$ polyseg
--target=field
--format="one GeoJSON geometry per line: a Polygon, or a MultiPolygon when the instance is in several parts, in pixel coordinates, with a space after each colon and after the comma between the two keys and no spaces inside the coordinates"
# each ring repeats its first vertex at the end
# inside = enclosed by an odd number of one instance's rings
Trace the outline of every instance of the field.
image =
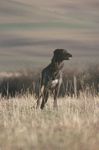
{"type": "Polygon", "coordinates": [[[99,136],[99,86],[99,67],[98,63],[96,66],[90,66],[84,70],[80,72],[77,70],[64,70],[63,78],[63,82],[64,86],[62,86],[60,92],[58,102],[58,110],[53,109],[53,98],[50,96],[49,100],[44,110],[36,110],[36,99],[38,92],[38,80],[40,71],[34,72],[28,70],[24,72],[15,72],[17,73],[9,72],[11,73],[4,72],[0,73],[0,91],[1,95],[0,100],[0,150],[28,150],[26,149],[33,150],[42,150],[46,149],[51,150],[80,150],[78,149],[85,150],[98,150],[99,136]],[[76,76],[76,82],[73,81],[76,76]],[[75,91],[75,86],[77,87],[76,92],[75,91]]]}
{"type": "Polygon", "coordinates": [[[97,0],[53,0],[41,0],[37,1],[33,0],[3,0],[0,6],[0,150],[66,150],[99,150],[99,1],[97,0]],[[43,111],[35,109],[36,103],[36,97],[38,94],[38,77],[40,72],[51,60],[53,52],[57,48],[63,48],[68,50],[73,56],[71,60],[65,62],[63,79],[65,87],[63,85],[59,96],[61,96],[58,101],[58,110],[53,109],[53,99],[51,96],[45,108],[43,111]]]}
{"type": "Polygon", "coordinates": [[[80,98],[70,97],[59,98],[58,103],[58,110],[54,110],[53,107],[53,102],[52,97],[50,97],[45,109],[43,111],[35,109],[36,101],[36,99],[32,96],[28,94],[21,97],[17,96],[14,98],[7,100],[3,98],[0,99],[0,150],[35,150],[42,150],[46,149],[51,150],[86,150],[98,150],[99,148],[99,97],[97,96],[86,95],[86,93],[81,93],[80,98]]]}

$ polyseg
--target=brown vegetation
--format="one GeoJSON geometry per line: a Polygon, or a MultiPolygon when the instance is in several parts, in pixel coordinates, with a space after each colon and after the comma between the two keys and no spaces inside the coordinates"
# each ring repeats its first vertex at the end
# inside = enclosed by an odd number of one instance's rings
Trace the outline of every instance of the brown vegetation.
{"type": "MultiPolygon", "coordinates": [[[[76,93],[78,97],[83,90],[83,92],[86,91],[88,95],[88,93],[89,93],[93,95],[98,95],[99,91],[99,66],[97,65],[94,66],[91,66],[88,68],[82,71],[72,70],[74,69],[70,70],[69,69],[64,71],[63,78],[63,84],[62,84],[59,96],[60,96],[64,97],[65,95],[72,96],[75,94],[75,90],[74,77],[76,77],[76,93]]],[[[14,97],[19,94],[22,95],[28,92],[31,94],[33,94],[37,97],[38,96],[39,82],[39,76],[40,72],[36,71],[35,72],[31,71],[24,71],[16,74],[12,74],[8,75],[8,74],[3,77],[0,78],[0,92],[2,97],[14,97]]]]}
{"type": "Polygon", "coordinates": [[[66,97],[58,99],[59,110],[53,110],[53,102],[52,98],[50,98],[44,110],[43,111],[35,109],[36,105],[36,99],[29,95],[20,97],[16,97],[8,100],[7,101],[3,99],[0,100],[0,149],[3,150],[28,150],[45,150],[43,149],[52,150],[61,150],[59,149],[66,150],[98,150],[99,144],[99,97],[96,96],[94,97],[90,95],[88,96],[87,97],[85,93],[81,93],[83,94],[79,97],[79,99],[68,97],[66,97]]]}
{"type": "Polygon", "coordinates": [[[20,76],[16,76],[14,75],[9,77],[1,78],[1,92],[2,96],[0,99],[0,150],[11,150],[15,149],[19,150],[21,149],[28,150],[26,149],[35,150],[45,150],[43,149],[54,150],[60,149],[67,150],[98,150],[99,140],[99,131],[98,133],[99,127],[99,98],[98,94],[99,90],[99,70],[98,66],[91,67],[81,72],[74,70],[68,70],[64,71],[64,86],[61,88],[60,95],[65,98],[59,98],[58,103],[58,110],[53,110],[53,101],[50,96],[48,103],[43,111],[35,109],[36,107],[36,101],[35,97],[37,94],[39,72],[34,73],[30,71],[24,72],[20,72],[20,76]],[[77,93],[79,93],[78,98],[74,96],[74,76],[76,76],[77,82],[77,93]],[[9,97],[7,101],[3,96],[9,97]],[[32,95],[28,94],[32,91],[32,95]],[[5,91],[4,96],[3,91],[5,91]]]}

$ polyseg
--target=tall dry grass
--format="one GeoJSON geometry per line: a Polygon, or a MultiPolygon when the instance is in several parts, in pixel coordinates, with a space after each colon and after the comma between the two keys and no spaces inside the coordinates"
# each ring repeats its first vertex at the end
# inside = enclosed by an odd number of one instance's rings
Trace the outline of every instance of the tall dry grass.
{"type": "Polygon", "coordinates": [[[47,150],[45,149],[52,150],[98,150],[99,148],[99,98],[98,96],[94,97],[90,95],[85,96],[87,95],[83,92],[78,99],[74,97],[68,97],[60,98],[58,101],[58,106],[59,104],[58,110],[54,110],[53,107],[53,101],[51,97],[50,97],[48,102],[44,110],[43,111],[35,109],[36,100],[33,96],[29,95],[25,95],[21,97],[17,97],[7,100],[1,98],[0,103],[0,150],[47,150]]]}

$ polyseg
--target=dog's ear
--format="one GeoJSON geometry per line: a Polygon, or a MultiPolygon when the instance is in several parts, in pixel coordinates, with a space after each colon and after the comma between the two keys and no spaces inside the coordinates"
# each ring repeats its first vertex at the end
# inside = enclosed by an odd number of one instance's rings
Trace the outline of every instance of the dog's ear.
{"type": "Polygon", "coordinates": [[[54,52],[54,56],[60,55],[59,54],[63,51],[61,49],[55,49],[54,52]]]}
{"type": "Polygon", "coordinates": [[[60,55],[61,57],[64,53],[68,53],[67,50],[63,49],[55,49],[54,52],[55,57],[56,56],[60,55]]]}
{"type": "Polygon", "coordinates": [[[61,54],[62,56],[62,50],[60,49],[55,49],[53,53],[54,53],[52,60],[53,62],[60,61],[62,57],[61,54]]]}

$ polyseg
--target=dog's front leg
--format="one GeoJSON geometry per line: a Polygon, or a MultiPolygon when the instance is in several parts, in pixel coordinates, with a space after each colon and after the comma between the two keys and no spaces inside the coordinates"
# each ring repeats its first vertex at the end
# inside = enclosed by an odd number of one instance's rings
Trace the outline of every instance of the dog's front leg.
{"type": "Polygon", "coordinates": [[[54,98],[54,108],[58,108],[57,100],[60,88],[60,85],[57,85],[56,89],[55,87],[54,98]]]}
{"type": "Polygon", "coordinates": [[[54,97],[54,108],[58,108],[57,99],[59,94],[60,88],[62,81],[62,79],[60,79],[58,84],[55,88],[54,97]]]}

